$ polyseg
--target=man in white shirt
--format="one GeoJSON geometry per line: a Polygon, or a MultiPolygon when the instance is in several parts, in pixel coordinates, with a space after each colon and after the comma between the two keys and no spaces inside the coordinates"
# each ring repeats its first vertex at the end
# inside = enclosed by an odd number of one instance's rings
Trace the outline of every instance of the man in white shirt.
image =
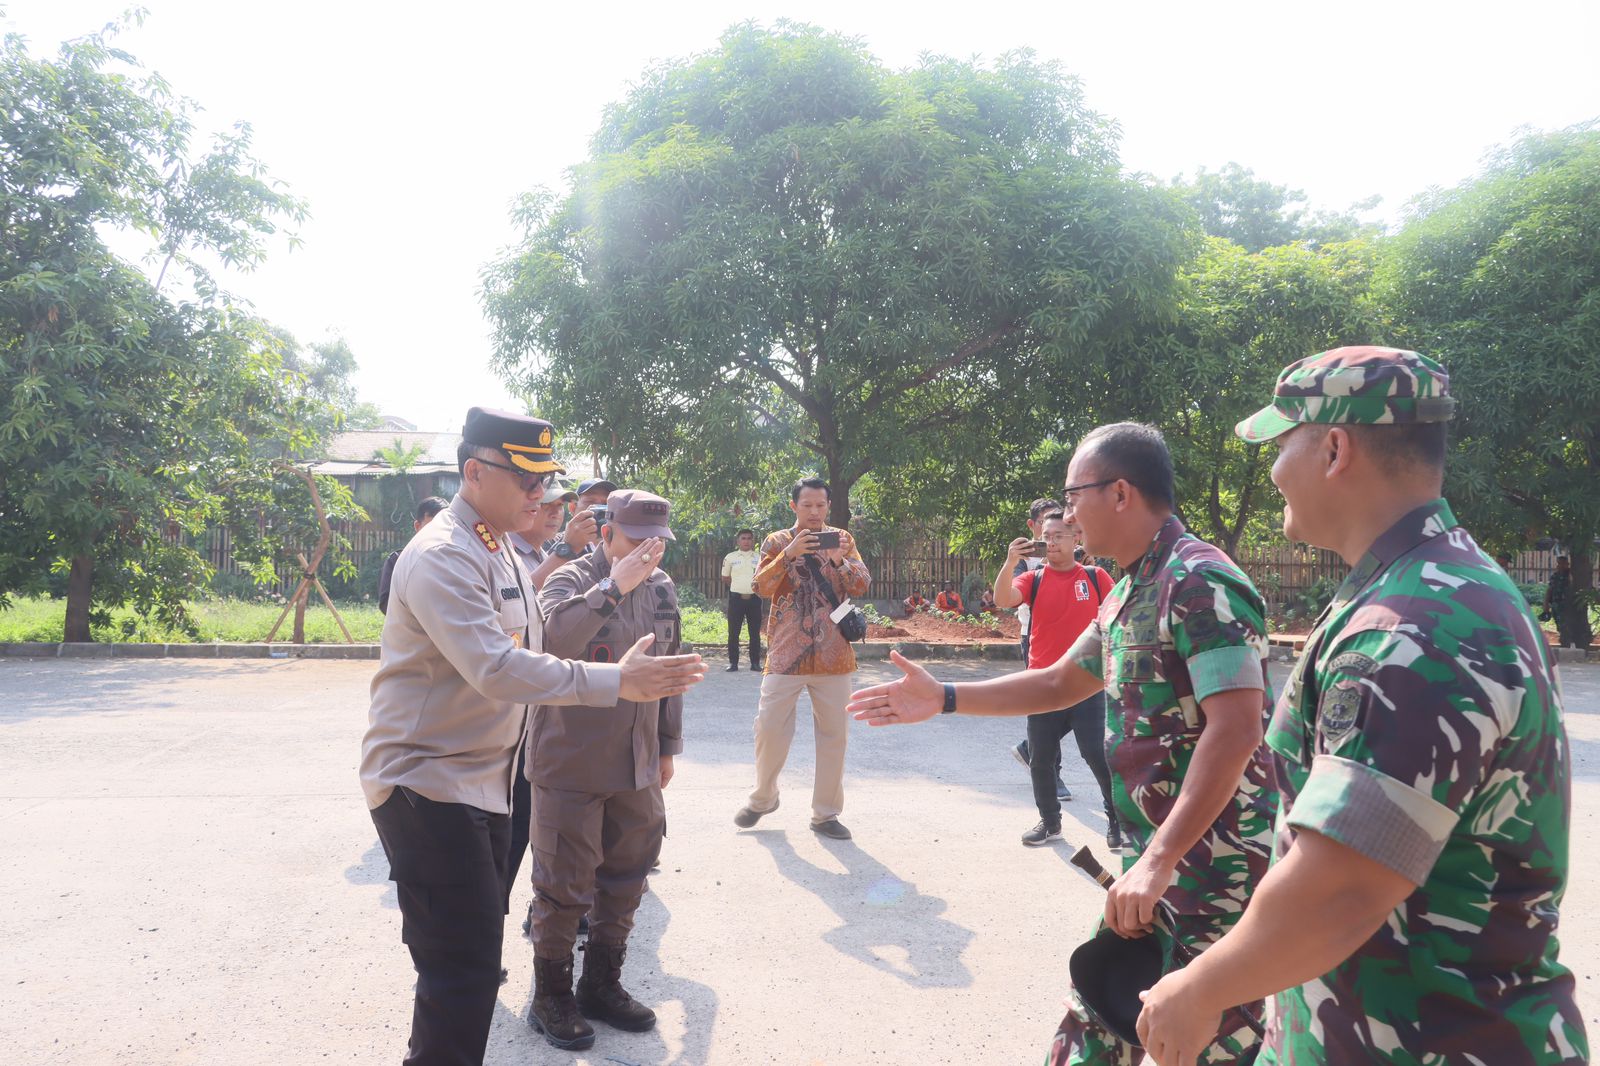
{"type": "Polygon", "coordinates": [[[744,528],[737,535],[738,550],[727,553],[723,559],[721,572],[724,583],[728,590],[727,618],[728,622],[728,672],[737,672],[739,663],[740,640],[743,629],[748,626],[750,668],[756,671],[761,671],[761,601],[754,588],[754,577],[759,565],[760,555],[754,548],[754,531],[744,528]]]}

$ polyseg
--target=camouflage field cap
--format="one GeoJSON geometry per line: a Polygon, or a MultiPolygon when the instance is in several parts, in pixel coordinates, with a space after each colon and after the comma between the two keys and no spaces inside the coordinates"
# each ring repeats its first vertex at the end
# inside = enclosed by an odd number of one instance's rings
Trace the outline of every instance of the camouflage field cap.
{"type": "Polygon", "coordinates": [[[1448,374],[1440,363],[1416,352],[1377,346],[1355,346],[1334,349],[1300,360],[1283,369],[1276,382],[1273,403],[1237,424],[1234,432],[1247,443],[1264,443],[1303,423],[1338,424],[1400,424],[1447,421],[1453,416],[1455,401],[1448,393],[1448,374]]]}

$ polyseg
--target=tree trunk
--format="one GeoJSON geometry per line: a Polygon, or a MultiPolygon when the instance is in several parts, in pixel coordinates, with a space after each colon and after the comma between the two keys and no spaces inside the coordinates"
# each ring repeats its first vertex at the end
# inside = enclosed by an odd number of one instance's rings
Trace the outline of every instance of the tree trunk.
{"type": "Polygon", "coordinates": [[[1591,538],[1586,536],[1578,539],[1585,547],[1574,547],[1571,554],[1571,583],[1562,618],[1557,619],[1559,632],[1580,648],[1587,648],[1594,636],[1589,620],[1589,608],[1594,599],[1593,581],[1594,567],[1594,551],[1587,546],[1591,538]]]}
{"type": "Polygon", "coordinates": [[[92,600],[93,557],[87,554],[74,556],[71,561],[69,576],[64,635],[65,642],[90,642],[92,638],[90,632],[90,611],[92,600]]]}
{"type": "Polygon", "coordinates": [[[301,589],[302,594],[295,603],[292,643],[302,646],[305,642],[305,615],[309,593],[309,586],[301,589]]]}

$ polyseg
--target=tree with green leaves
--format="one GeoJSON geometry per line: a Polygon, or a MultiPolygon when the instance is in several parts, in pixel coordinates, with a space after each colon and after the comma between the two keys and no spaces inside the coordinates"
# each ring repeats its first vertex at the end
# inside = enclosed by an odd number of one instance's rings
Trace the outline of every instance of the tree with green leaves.
{"type": "Polygon", "coordinates": [[[1252,170],[1232,161],[1216,172],[1200,167],[1193,178],[1178,177],[1172,184],[1184,202],[1195,211],[1206,234],[1226,239],[1253,253],[1296,242],[1320,245],[1344,242],[1360,237],[1375,238],[1382,232],[1377,226],[1360,222],[1357,213],[1375,208],[1381,198],[1374,196],[1355,204],[1343,212],[1310,210],[1306,193],[1257,178],[1252,170]]]}
{"type": "Polygon", "coordinates": [[[35,58],[16,34],[0,44],[0,471],[0,593],[43,588],[53,572],[67,575],[67,641],[90,640],[90,624],[112,606],[130,601],[170,624],[184,624],[182,599],[207,573],[194,550],[166,538],[175,528],[197,533],[217,510],[213,463],[237,434],[229,401],[263,373],[254,328],[232,309],[201,262],[212,257],[241,268],[257,263],[281,224],[303,218],[302,203],[270,183],[249,153],[249,130],[241,126],[204,152],[194,150],[191,108],[100,33],[65,43],[53,58],[35,58]],[[105,227],[147,234],[168,284],[172,264],[183,268],[193,298],[178,300],[111,252],[100,234],[105,227]]]}
{"type": "MultiPolygon", "coordinates": [[[[284,569],[302,578],[296,585],[292,642],[304,643],[305,613],[313,587],[326,596],[316,576],[329,559],[336,574],[349,579],[356,573],[348,539],[333,523],[365,520],[368,514],[355,502],[351,490],[334,478],[310,473],[311,462],[322,455],[327,437],[342,428],[355,394],[343,383],[354,366],[353,356],[346,371],[318,374],[314,371],[327,368],[314,351],[310,360],[291,335],[259,325],[250,373],[236,376],[226,400],[229,428],[208,468],[212,481],[212,520],[231,530],[231,555],[260,587],[276,586],[284,569]]],[[[348,355],[348,348],[337,341],[337,349],[348,355]]]]}
{"type": "Polygon", "coordinates": [[[1234,424],[1260,407],[1262,397],[1271,394],[1279,371],[1289,362],[1344,344],[1373,343],[1379,332],[1369,296],[1375,246],[1361,240],[1317,248],[1300,242],[1252,252],[1230,241],[1210,237],[1199,257],[1185,269],[1181,316],[1176,329],[1150,337],[1140,348],[1137,365],[1148,386],[1140,394],[1150,407],[1143,415],[1162,427],[1174,457],[1178,503],[1184,521],[1200,536],[1235,555],[1244,541],[1277,540],[1279,529],[1270,480],[1274,449],[1242,444],[1233,433],[1234,424]]]}
{"type": "Polygon", "coordinates": [[[596,444],[614,474],[670,465],[699,490],[725,500],[755,489],[763,438],[779,435],[833,486],[832,523],[849,524],[851,492],[869,475],[891,490],[915,483],[908,510],[932,511],[947,499],[919,478],[932,456],[943,471],[1000,471],[1028,454],[1061,423],[1058,385],[1173,308],[1173,271],[1193,242],[1176,199],[1121,174],[1114,124],[1085,108],[1078,82],[1026,52],[1002,56],[990,69],[935,56],[906,71],[888,70],[852,39],[782,22],[774,30],[738,25],[711,52],[649,71],[638,89],[609,110],[568,196],[534,193],[520,207],[521,244],[485,272],[484,301],[494,329],[495,361],[508,380],[535,395],[543,413],[596,444]]]}
{"type": "Polygon", "coordinates": [[[1523,546],[1545,532],[1571,551],[1574,587],[1583,592],[1570,603],[1569,629],[1589,642],[1596,535],[1600,533],[1600,186],[1600,124],[1592,122],[1551,133],[1528,133],[1490,154],[1480,175],[1453,188],[1429,192],[1413,202],[1410,220],[1386,246],[1377,282],[1400,341],[1445,363],[1459,402],[1447,490],[1467,526],[1495,549],[1523,546]]]}

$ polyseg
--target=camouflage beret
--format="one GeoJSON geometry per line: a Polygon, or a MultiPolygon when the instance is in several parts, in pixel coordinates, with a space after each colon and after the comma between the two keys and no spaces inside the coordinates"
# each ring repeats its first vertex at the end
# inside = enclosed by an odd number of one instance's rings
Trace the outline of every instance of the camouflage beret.
{"type": "Polygon", "coordinates": [[[1285,368],[1278,377],[1272,403],[1235,426],[1235,433],[1249,444],[1268,441],[1303,423],[1336,424],[1403,424],[1447,421],[1453,416],[1455,402],[1448,392],[1448,374],[1439,362],[1412,351],[1372,346],[1336,348],[1298,361],[1285,368]]]}

